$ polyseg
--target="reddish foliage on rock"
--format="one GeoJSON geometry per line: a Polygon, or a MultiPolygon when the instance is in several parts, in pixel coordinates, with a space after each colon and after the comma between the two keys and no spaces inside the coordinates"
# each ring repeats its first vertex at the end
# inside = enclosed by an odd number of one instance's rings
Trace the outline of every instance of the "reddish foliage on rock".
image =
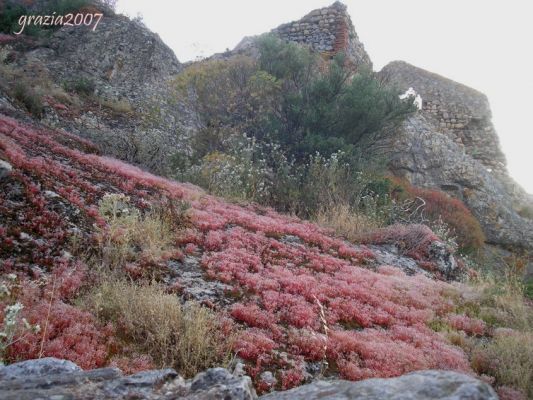
{"type": "MultiPolygon", "coordinates": [[[[13,270],[30,275],[37,265],[44,274],[57,279],[54,300],[50,304],[50,284],[31,301],[27,301],[27,315],[31,322],[43,324],[52,303],[44,354],[71,359],[86,368],[101,365],[105,360],[113,340],[106,327],[100,327],[92,316],[69,305],[67,300],[76,294],[83,280],[84,265],[65,257],[74,224],[85,238],[107,223],[97,213],[98,201],[107,193],[124,193],[142,210],[163,198],[189,203],[187,229],[175,234],[176,260],[180,261],[184,252],[191,257],[199,256],[207,278],[223,282],[230,286],[234,302],[228,311],[240,329],[235,345],[236,353],[248,362],[248,370],[257,380],[263,371],[272,371],[282,389],[303,383],[304,375],[303,361],[318,362],[324,359],[346,379],[393,376],[417,369],[436,368],[469,371],[468,361],[462,350],[449,344],[443,336],[428,329],[425,324],[437,316],[445,319],[451,308],[447,293],[454,289],[450,285],[421,276],[409,277],[389,266],[380,267],[376,272],[364,266],[375,258],[368,247],[349,244],[316,225],[260,207],[230,204],[206,194],[198,188],[156,176],[120,161],[94,154],[90,144],[69,135],[22,125],[9,118],[0,116],[0,151],[15,168],[6,183],[12,189],[0,192],[2,224],[0,228],[0,257],[3,271],[13,270]],[[22,188],[14,203],[15,187],[22,188]]],[[[427,255],[425,245],[437,238],[424,226],[407,227],[394,226],[378,232],[372,241],[382,243],[402,243],[406,252],[423,262],[427,255]]],[[[15,350],[19,357],[35,357],[39,351],[39,335],[22,342],[15,350]]],[[[126,265],[133,272],[146,270],[142,259],[126,265]]]]}

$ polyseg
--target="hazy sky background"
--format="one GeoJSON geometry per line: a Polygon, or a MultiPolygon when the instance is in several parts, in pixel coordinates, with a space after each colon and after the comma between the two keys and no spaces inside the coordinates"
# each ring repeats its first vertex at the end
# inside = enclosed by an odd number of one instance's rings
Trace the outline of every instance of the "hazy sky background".
{"type": "MultiPolygon", "coordinates": [[[[533,57],[532,50],[533,32],[532,11],[533,3],[529,0],[492,1],[488,0],[448,0],[444,1],[414,0],[344,0],[356,30],[374,64],[374,69],[378,70],[392,60],[402,60],[452,79],[484,92],[489,98],[493,114],[493,121],[498,132],[511,174],[528,192],[533,193],[533,57]]],[[[192,60],[232,48],[245,36],[263,33],[285,22],[299,19],[313,9],[330,5],[334,0],[260,0],[196,0],[192,1],[138,0],[118,0],[117,10],[133,17],[140,13],[148,27],[159,34],[165,43],[172,48],[181,62],[192,60]]]]}

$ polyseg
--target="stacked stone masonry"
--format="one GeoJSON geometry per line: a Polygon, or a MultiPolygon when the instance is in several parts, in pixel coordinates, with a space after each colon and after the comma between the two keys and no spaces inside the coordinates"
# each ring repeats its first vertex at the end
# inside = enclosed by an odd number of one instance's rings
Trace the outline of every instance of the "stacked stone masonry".
{"type": "Polygon", "coordinates": [[[411,87],[422,97],[423,103],[422,112],[430,123],[431,122],[437,132],[445,134],[458,144],[464,147],[465,152],[480,162],[490,170],[496,173],[506,174],[506,159],[500,149],[498,137],[491,121],[491,113],[487,97],[483,94],[475,90],[435,74],[413,66],[405,62],[395,61],[384,67],[379,73],[380,77],[385,81],[395,85],[404,90],[411,87]]]}
{"type": "Polygon", "coordinates": [[[362,44],[358,38],[345,5],[339,2],[336,2],[330,6],[312,11],[300,20],[282,25],[272,31],[283,39],[288,41],[306,45],[326,56],[332,57],[340,52],[344,53],[347,57],[348,61],[352,63],[356,68],[361,66],[372,67],[371,61],[362,44]]]}

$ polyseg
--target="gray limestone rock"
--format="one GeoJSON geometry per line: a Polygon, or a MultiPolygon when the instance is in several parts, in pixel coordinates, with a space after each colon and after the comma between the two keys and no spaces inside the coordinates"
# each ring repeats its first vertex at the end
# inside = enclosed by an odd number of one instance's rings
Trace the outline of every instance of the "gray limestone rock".
{"type": "Polygon", "coordinates": [[[3,160],[0,160],[0,179],[2,179],[10,175],[12,168],[11,164],[3,160]]]}
{"type": "Polygon", "coordinates": [[[408,374],[397,378],[383,379],[370,379],[357,382],[352,382],[339,380],[333,381],[317,381],[285,392],[273,393],[263,396],[259,399],[268,400],[320,400],[324,399],[333,400],[423,400],[498,400],[498,396],[488,384],[464,374],[448,371],[441,371],[431,370],[408,374]]]}
{"type": "Polygon", "coordinates": [[[390,158],[389,167],[397,174],[404,176],[413,184],[417,186],[441,189],[462,200],[480,222],[489,243],[500,245],[505,247],[533,249],[533,221],[523,218],[517,213],[514,198],[500,176],[487,170],[486,166],[471,156],[460,146],[448,138],[445,134],[438,132],[423,114],[417,113],[408,119],[397,133],[385,150],[390,158]]]}
{"type": "Polygon", "coordinates": [[[125,377],[117,368],[105,368],[88,371],[83,371],[72,362],[50,358],[45,359],[24,361],[0,369],[0,398],[4,400],[62,400],[79,399],[83,400],[122,399],[168,400],[173,399],[250,400],[257,398],[249,377],[245,376],[238,377],[221,368],[210,369],[200,374],[192,380],[186,381],[171,369],[145,371],[125,377]]]}
{"type": "Polygon", "coordinates": [[[24,379],[31,376],[34,377],[83,371],[73,362],[50,357],[40,359],[20,362],[3,367],[0,367],[0,380],[19,379],[24,379]]]}

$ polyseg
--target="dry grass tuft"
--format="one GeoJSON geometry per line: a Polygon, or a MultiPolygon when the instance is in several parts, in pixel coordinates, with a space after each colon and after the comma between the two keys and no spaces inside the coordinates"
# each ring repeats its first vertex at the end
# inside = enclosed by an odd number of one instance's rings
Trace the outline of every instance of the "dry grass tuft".
{"type": "Polygon", "coordinates": [[[141,285],[118,279],[108,281],[104,281],[95,289],[87,295],[86,302],[98,318],[105,323],[111,322],[117,325],[119,336],[134,353],[149,354],[158,368],[173,367],[182,375],[190,377],[201,371],[214,366],[227,366],[231,358],[231,350],[233,339],[230,328],[210,310],[193,302],[189,302],[182,305],[175,295],[165,293],[161,287],[154,283],[141,285]]]}
{"type": "Polygon", "coordinates": [[[97,258],[101,264],[112,269],[122,267],[125,263],[140,259],[150,262],[159,260],[172,250],[175,234],[170,216],[156,210],[147,213],[143,215],[134,207],[130,205],[128,197],[121,194],[108,194],[100,201],[99,212],[106,220],[107,226],[100,230],[98,237],[100,253],[97,258]]]}
{"type": "Polygon", "coordinates": [[[476,372],[480,374],[486,374],[495,377],[498,385],[509,386],[521,389],[527,394],[528,398],[533,398],[533,332],[522,332],[512,331],[497,334],[492,340],[477,347],[474,351],[472,357],[472,365],[476,372]]]}
{"type": "Polygon", "coordinates": [[[482,319],[491,329],[491,335],[480,340],[462,337],[459,333],[449,333],[448,337],[451,342],[461,347],[470,354],[473,368],[477,373],[489,375],[495,377],[495,386],[508,386],[522,390],[529,398],[533,398],[533,309],[524,296],[524,286],[520,275],[511,269],[498,275],[486,273],[470,280],[467,290],[463,294],[458,311],[472,317],[482,319]]]}
{"type": "Polygon", "coordinates": [[[489,326],[494,328],[503,327],[523,331],[533,331],[533,310],[524,297],[524,285],[521,277],[509,270],[507,273],[498,275],[488,273],[482,274],[477,277],[471,279],[468,283],[471,289],[467,294],[463,296],[459,310],[470,316],[481,319],[489,326]]]}
{"type": "Polygon", "coordinates": [[[315,218],[316,223],[323,227],[332,229],[339,235],[352,242],[358,242],[364,236],[380,227],[379,223],[373,219],[352,209],[349,205],[340,203],[328,208],[324,208],[318,212],[315,218]]]}
{"type": "Polygon", "coordinates": [[[101,106],[107,109],[116,115],[120,115],[124,114],[128,115],[133,112],[133,108],[130,102],[124,99],[120,100],[110,99],[99,99],[98,101],[101,106]]]}

